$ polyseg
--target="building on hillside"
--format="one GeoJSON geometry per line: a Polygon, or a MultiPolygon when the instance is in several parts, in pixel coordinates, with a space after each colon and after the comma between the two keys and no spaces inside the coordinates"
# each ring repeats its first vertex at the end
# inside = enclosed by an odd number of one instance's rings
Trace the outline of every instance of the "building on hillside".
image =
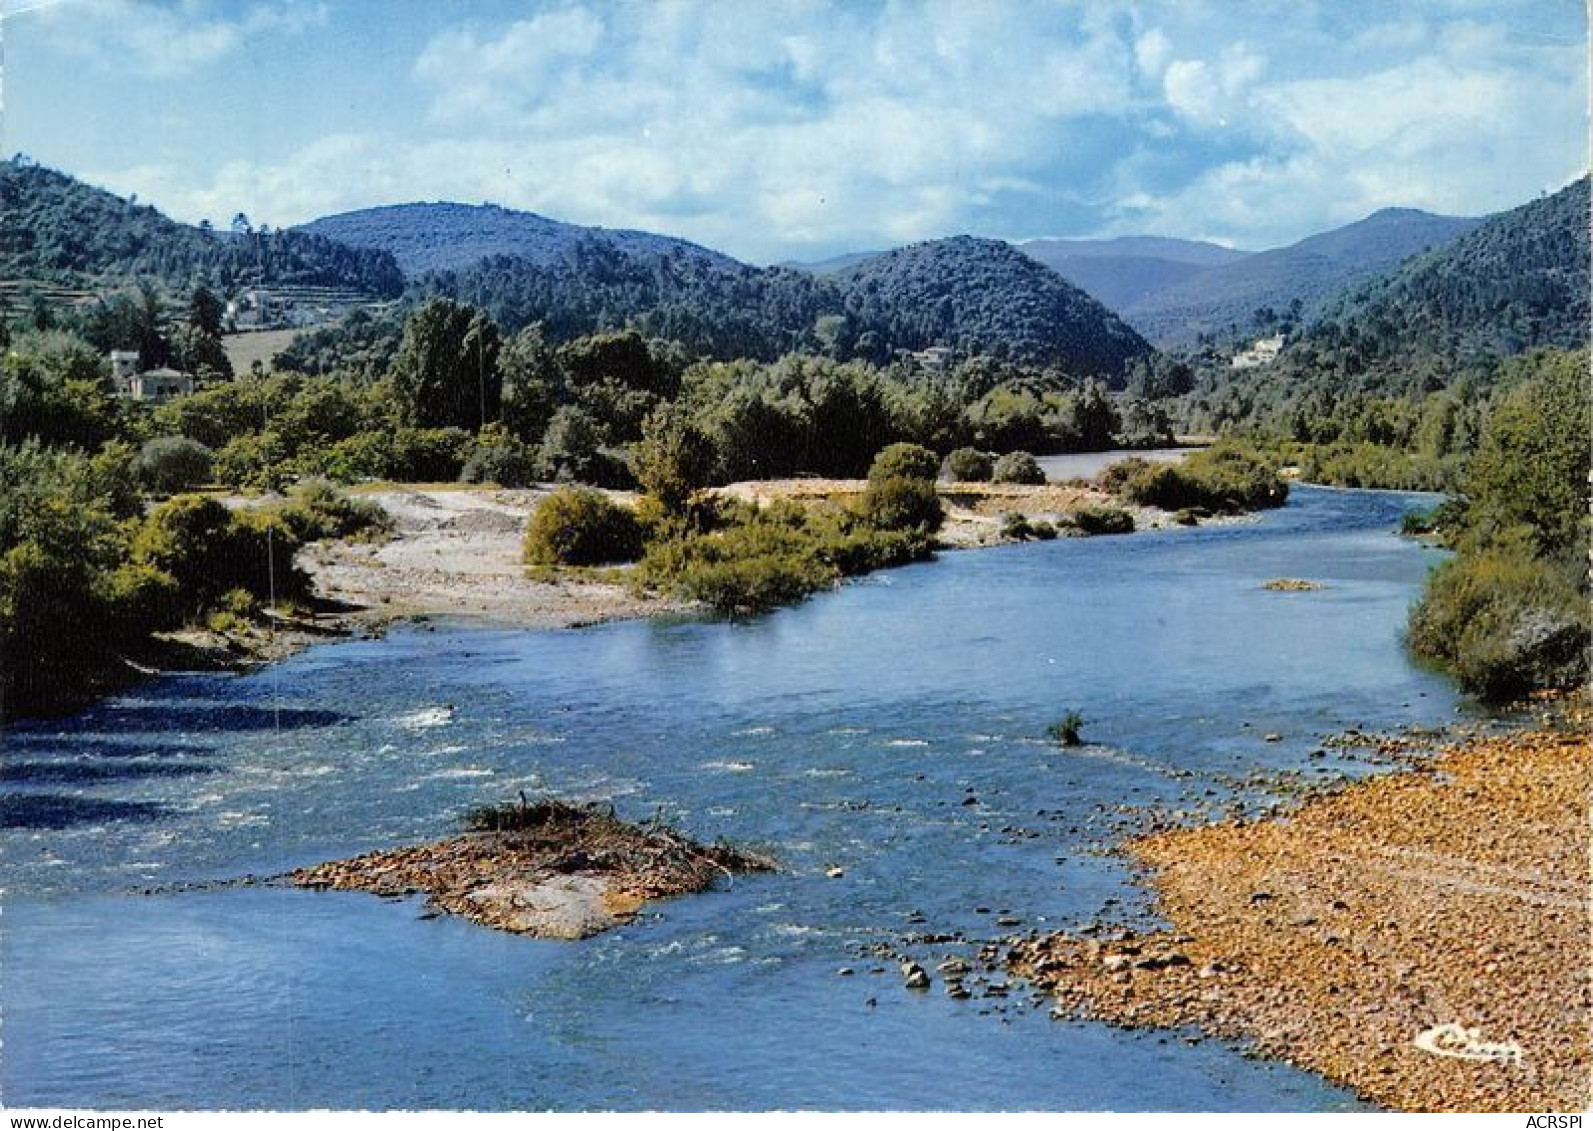
{"type": "Polygon", "coordinates": [[[109,353],[113,381],[119,392],[139,371],[139,355],[138,351],[114,350],[109,353]]]}
{"type": "Polygon", "coordinates": [[[919,367],[931,372],[943,372],[949,368],[955,358],[955,350],[946,346],[936,345],[908,354],[919,367]]]}
{"type": "Polygon", "coordinates": [[[1281,352],[1285,340],[1283,334],[1257,340],[1246,349],[1232,357],[1231,366],[1235,369],[1244,369],[1253,368],[1268,364],[1277,358],[1281,352]]]}
{"type": "Polygon", "coordinates": [[[139,354],[135,351],[112,351],[110,355],[113,389],[117,395],[136,401],[162,402],[176,396],[188,395],[194,393],[195,383],[192,375],[169,367],[141,370],[139,362],[139,354]]]}

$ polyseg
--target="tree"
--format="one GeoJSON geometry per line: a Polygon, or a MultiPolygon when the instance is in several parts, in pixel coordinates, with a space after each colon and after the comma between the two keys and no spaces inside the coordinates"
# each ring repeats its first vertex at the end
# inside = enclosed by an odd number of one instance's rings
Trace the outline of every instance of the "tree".
{"type": "Polygon", "coordinates": [[[224,309],[220,299],[207,287],[202,285],[194,289],[190,299],[188,321],[190,326],[204,334],[218,338],[222,331],[222,317],[224,309]]]}
{"type": "Polygon", "coordinates": [[[643,439],[634,448],[633,471],[643,490],[655,497],[668,515],[682,514],[697,491],[709,484],[716,460],[712,443],[683,410],[666,403],[649,415],[643,425],[643,439]]]}
{"type": "Polygon", "coordinates": [[[636,331],[628,330],[623,332],[593,334],[568,343],[559,352],[559,361],[574,385],[585,385],[613,379],[630,388],[670,395],[675,391],[669,387],[668,377],[655,364],[644,339],[636,331]]]}
{"type": "Polygon", "coordinates": [[[515,333],[504,345],[499,357],[499,368],[502,379],[502,420],[511,435],[526,443],[536,443],[544,433],[557,406],[563,379],[552,348],[547,343],[540,324],[532,324],[515,333]]]}
{"type": "Polygon", "coordinates": [[[1514,384],[1488,417],[1480,447],[1472,461],[1466,487],[1472,500],[1473,525],[1500,528],[1521,523],[1531,528],[1540,551],[1553,552],[1570,546],[1585,536],[1589,508],[1588,449],[1590,422],[1587,352],[1537,351],[1510,365],[1503,379],[1514,384]]]}
{"type": "Polygon", "coordinates": [[[429,300],[409,316],[391,374],[402,423],[420,427],[459,427],[474,431],[499,417],[503,384],[498,366],[501,339],[497,325],[477,309],[441,298],[429,300]]]}
{"type": "Polygon", "coordinates": [[[602,435],[596,421],[583,409],[573,406],[563,406],[555,413],[546,431],[540,448],[539,461],[542,473],[548,479],[572,479],[589,482],[596,478],[602,459],[602,435]]]}

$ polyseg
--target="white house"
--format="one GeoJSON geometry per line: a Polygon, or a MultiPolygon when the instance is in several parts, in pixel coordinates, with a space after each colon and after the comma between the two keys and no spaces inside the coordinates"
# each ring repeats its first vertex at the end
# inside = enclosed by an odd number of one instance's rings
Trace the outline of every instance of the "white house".
{"type": "Polygon", "coordinates": [[[1284,335],[1277,335],[1258,340],[1232,358],[1231,365],[1233,369],[1245,369],[1257,367],[1270,363],[1278,357],[1284,345],[1284,335]]]}
{"type": "Polygon", "coordinates": [[[167,367],[150,370],[139,370],[139,354],[135,351],[112,351],[109,356],[112,373],[113,388],[117,395],[139,401],[164,401],[176,396],[193,394],[195,386],[192,375],[167,367]]]}

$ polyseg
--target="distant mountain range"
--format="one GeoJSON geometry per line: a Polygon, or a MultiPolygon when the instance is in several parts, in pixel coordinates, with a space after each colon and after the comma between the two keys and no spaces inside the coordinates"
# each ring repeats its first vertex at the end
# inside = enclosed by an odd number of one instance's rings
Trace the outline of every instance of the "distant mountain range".
{"type": "Polygon", "coordinates": [[[1463,235],[1341,296],[1324,310],[1322,317],[1284,351],[1278,368],[1393,388],[1449,379],[1466,371],[1486,371],[1493,361],[1534,347],[1585,348],[1589,344],[1590,300],[1589,179],[1585,176],[1556,193],[1473,224],[1463,235]]]}
{"type": "MultiPolygon", "coordinates": [[[[1437,215],[1413,209],[1391,208],[1285,247],[1252,253],[1207,242],[1148,236],[1130,236],[1107,239],[1038,239],[1016,243],[1016,248],[1100,301],[1156,346],[1163,348],[1193,345],[1202,335],[1239,336],[1255,331],[1255,312],[1266,307],[1283,316],[1296,306],[1300,320],[1309,321],[1343,291],[1376,276],[1416,254],[1441,245],[1476,226],[1480,220],[1437,215]]],[[[821,276],[837,275],[887,253],[861,252],[793,266],[821,276]]]]}
{"type": "Polygon", "coordinates": [[[1180,283],[1204,273],[1249,258],[1249,253],[1206,242],[1144,236],[1130,236],[1110,239],[1038,239],[1016,244],[1021,251],[1048,267],[1116,311],[1123,312],[1180,283]]]}
{"type": "Polygon", "coordinates": [[[630,325],[651,336],[675,339],[714,356],[770,358],[799,349],[884,362],[897,352],[944,344],[964,354],[986,354],[1025,364],[1059,366],[1075,374],[1121,379],[1130,360],[1153,352],[1148,343],[1095,300],[1003,242],[960,237],[920,244],[872,257],[848,269],[823,276],[782,267],[756,268],[681,243],[664,254],[636,254],[601,238],[578,237],[554,257],[541,260],[499,255],[456,270],[419,275],[411,284],[419,293],[441,293],[484,308],[509,329],[539,320],[556,339],[630,325]]]}
{"type": "Polygon", "coordinates": [[[1384,209],[1352,224],[1312,236],[1288,246],[1250,255],[1188,276],[1121,306],[1121,315],[1160,347],[1192,344],[1202,333],[1217,334],[1251,325],[1255,311],[1266,306],[1283,315],[1298,301],[1302,318],[1308,322],[1337,294],[1400,264],[1405,259],[1445,243],[1477,226],[1481,220],[1436,215],[1413,209],[1384,209]]]}

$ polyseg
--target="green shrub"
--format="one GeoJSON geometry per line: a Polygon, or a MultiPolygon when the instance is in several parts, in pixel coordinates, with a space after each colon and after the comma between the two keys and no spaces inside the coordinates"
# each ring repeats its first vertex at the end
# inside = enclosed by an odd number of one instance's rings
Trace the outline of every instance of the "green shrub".
{"type": "Polygon", "coordinates": [[[399,428],[393,435],[389,473],[393,479],[405,482],[452,482],[457,480],[474,442],[471,434],[458,427],[439,428],[399,428]]]}
{"type": "Polygon", "coordinates": [[[992,474],[993,481],[1000,483],[1035,485],[1040,485],[1046,483],[1046,476],[1034,456],[1027,452],[1016,451],[1007,453],[994,462],[992,474]]]}
{"type": "Polygon", "coordinates": [[[1085,721],[1084,716],[1079,711],[1070,709],[1055,723],[1048,727],[1047,732],[1052,740],[1063,746],[1080,746],[1082,742],[1080,733],[1085,721]]]}
{"type": "Polygon", "coordinates": [[[915,530],[928,534],[939,529],[944,519],[942,504],[931,481],[898,477],[870,478],[861,501],[861,514],[870,524],[881,530],[915,530]]]}
{"type": "Polygon", "coordinates": [[[642,529],[633,512],[612,502],[600,492],[589,488],[565,487],[554,492],[537,507],[528,526],[523,549],[525,562],[535,565],[593,565],[636,560],[642,553],[642,529]]]}
{"type": "Polygon", "coordinates": [[[467,483],[489,483],[508,488],[526,487],[536,482],[538,465],[535,453],[524,445],[508,437],[503,437],[499,442],[477,445],[460,472],[460,481],[467,483]]]}
{"type": "Polygon", "coordinates": [[[1032,528],[1026,516],[1019,512],[1005,512],[1002,517],[1000,532],[1003,538],[1018,540],[1028,540],[1032,535],[1032,528]]]}
{"type": "Polygon", "coordinates": [[[388,432],[364,431],[345,438],[320,453],[313,468],[306,469],[341,483],[353,483],[363,481],[395,478],[395,458],[393,435],[388,432]]]}
{"type": "Polygon", "coordinates": [[[270,430],[259,433],[245,434],[230,441],[214,455],[212,474],[218,482],[236,488],[277,489],[287,481],[290,474],[286,449],[278,435],[270,430]]]}
{"type": "Polygon", "coordinates": [[[209,481],[214,453],[202,443],[180,436],[162,436],[148,441],[140,449],[133,461],[133,471],[143,485],[153,493],[167,495],[190,489],[209,481]]]}
{"type": "Polygon", "coordinates": [[[753,614],[796,601],[837,581],[840,571],[821,560],[815,541],[803,527],[762,515],[722,531],[658,543],[650,547],[640,570],[651,583],[662,584],[687,599],[700,601],[720,612],[735,615],[753,614]]]}
{"type": "Polygon", "coordinates": [[[175,497],[152,512],[141,525],[131,544],[131,560],[169,575],[177,584],[182,609],[189,614],[201,614],[229,590],[244,589],[260,600],[295,598],[308,590],[308,579],[291,562],[301,543],[281,516],[264,509],[233,513],[213,499],[190,495],[175,497]]]}
{"type": "Polygon", "coordinates": [[[382,533],[392,528],[392,518],[382,507],[371,501],[351,498],[326,481],[317,479],[307,479],[296,485],[276,512],[298,542],[307,543],[325,539],[343,539],[364,535],[382,533]]]}
{"type": "Polygon", "coordinates": [[[1083,505],[1062,516],[1062,522],[1082,534],[1089,536],[1132,533],[1135,527],[1132,515],[1119,508],[1109,506],[1083,505]]]}
{"type": "Polygon", "coordinates": [[[874,459],[868,471],[868,481],[872,484],[895,479],[916,480],[933,482],[939,473],[940,459],[933,451],[920,445],[909,443],[895,443],[881,449],[874,459]]]}
{"type": "Polygon", "coordinates": [[[1539,687],[1578,687],[1587,677],[1590,634],[1588,603],[1578,584],[1579,563],[1552,563],[1534,555],[1526,544],[1532,535],[1525,533],[1513,542],[1467,553],[1439,567],[1409,619],[1409,643],[1417,653],[1449,666],[1464,689],[1489,700],[1504,700],[1539,687]]]}
{"type": "Polygon", "coordinates": [[[952,451],[947,458],[945,464],[946,472],[952,480],[959,482],[987,482],[991,480],[994,472],[994,460],[990,454],[971,447],[963,447],[952,451]]]}
{"type": "Polygon", "coordinates": [[[782,501],[762,510],[734,508],[721,515],[725,525],[713,530],[661,538],[651,542],[637,574],[640,583],[702,602],[725,614],[750,615],[793,602],[834,584],[838,579],[920,559],[929,553],[928,535],[920,529],[881,529],[852,509],[820,504],[808,507],[782,501]]]}
{"type": "Polygon", "coordinates": [[[1139,459],[1125,460],[1102,473],[1101,482],[1133,502],[1170,511],[1199,507],[1222,513],[1235,513],[1283,505],[1287,498],[1287,486],[1278,475],[1275,463],[1252,448],[1227,441],[1188,456],[1181,464],[1152,463],[1139,459]]]}

